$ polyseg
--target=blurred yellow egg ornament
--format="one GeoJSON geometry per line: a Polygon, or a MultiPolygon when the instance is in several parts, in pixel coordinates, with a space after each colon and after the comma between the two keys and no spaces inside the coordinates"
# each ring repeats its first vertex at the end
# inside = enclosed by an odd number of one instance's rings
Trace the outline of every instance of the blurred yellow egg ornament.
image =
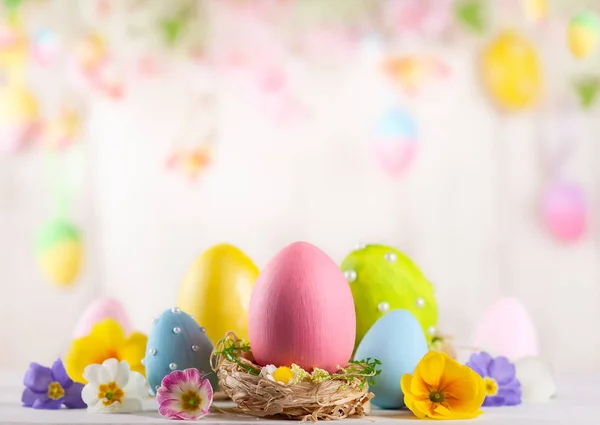
{"type": "Polygon", "coordinates": [[[505,109],[513,111],[522,110],[532,106],[539,100],[542,90],[542,71],[537,52],[532,44],[517,32],[512,30],[505,30],[498,35],[486,48],[483,55],[482,68],[482,76],[484,84],[496,102],[505,109]]]}
{"type": "Polygon", "coordinates": [[[11,84],[6,86],[0,87],[0,150],[9,152],[12,151],[17,151],[30,144],[37,135],[40,123],[39,124],[38,104],[36,99],[24,84],[11,84]]]}
{"type": "Polygon", "coordinates": [[[50,122],[46,130],[45,138],[45,143],[46,147],[52,150],[62,150],[75,143],[80,131],[81,125],[81,120],[80,116],[76,110],[69,108],[62,108],[57,117],[50,122]]]}
{"type": "Polygon", "coordinates": [[[83,250],[79,231],[75,226],[65,219],[54,219],[42,228],[38,235],[36,243],[36,248],[38,259],[42,272],[50,281],[58,286],[69,286],[75,281],[79,274],[82,262],[83,250]]]}
{"type": "Polygon", "coordinates": [[[80,65],[84,72],[90,72],[98,68],[103,63],[107,56],[106,46],[104,40],[100,34],[96,33],[90,33],[81,39],[77,45],[76,50],[76,55],[80,65]]]}
{"type": "Polygon", "coordinates": [[[28,42],[26,34],[19,22],[15,20],[0,23],[0,67],[5,68],[19,68],[23,65],[27,58],[28,52],[28,42]]]}
{"type": "Polygon", "coordinates": [[[209,338],[215,344],[229,331],[233,331],[239,336],[247,340],[248,316],[248,309],[252,290],[259,273],[258,268],[247,255],[237,248],[228,244],[219,244],[208,249],[194,262],[184,278],[180,288],[178,300],[178,307],[192,316],[201,326],[205,327],[209,338]]]}
{"type": "Polygon", "coordinates": [[[600,20],[596,14],[592,12],[582,12],[571,19],[568,30],[568,41],[569,47],[573,55],[577,58],[582,59],[587,57],[597,48],[600,37],[600,20]]]}

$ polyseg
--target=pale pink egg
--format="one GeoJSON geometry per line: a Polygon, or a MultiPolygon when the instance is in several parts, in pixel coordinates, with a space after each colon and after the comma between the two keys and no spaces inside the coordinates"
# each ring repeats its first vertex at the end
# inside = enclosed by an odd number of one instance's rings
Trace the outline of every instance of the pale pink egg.
{"type": "Polygon", "coordinates": [[[373,152],[376,159],[384,171],[391,176],[396,177],[400,177],[413,161],[416,153],[416,142],[412,140],[407,140],[400,138],[390,138],[382,137],[374,140],[373,145],[373,152]]]}
{"type": "Polygon", "coordinates": [[[582,189],[579,185],[567,181],[559,180],[547,189],[542,202],[542,218],[549,231],[558,239],[564,242],[573,242],[577,240],[585,234],[587,227],[587,211],[585,195],[582,189]]]}
{"type": "Polygon", "coordinates": [[[309,371],[316,367],[332,372],[336,371],[338,365],[345,366],[351,358],[355,340],[356,319],[353,298],[348,284],[338,265],[320,249],[306,242],[296,242],[284,248],[269,262],[259,275],[252,293],[249,311],[249,339],[253,355],[258,364],[263,365],[289,366],[294,363],[309,371]]]}
{"type": "Polygon", "coordinates": [[[485,312],[475,331],[473,343],[475,347],[481,350],[490,352],[493,356],[504,356],[513,361],[529,356],[537,356],[539,352],[538,336],[534,325],[524,305],[517,298],[506,297],[498,300],[485,312]]]}
{"type": "Polygon", "coordinates": [[[120,302],[112,298],[99,298],[89,305],[81,316],[73,332],[73,338],[79,338],[88,335],[94,325],[107,319],[112,319],[119,323],[123,329],[125,335],[129,335],[132,331],[132,327],[128,316],[124,308],[120,302]]]}

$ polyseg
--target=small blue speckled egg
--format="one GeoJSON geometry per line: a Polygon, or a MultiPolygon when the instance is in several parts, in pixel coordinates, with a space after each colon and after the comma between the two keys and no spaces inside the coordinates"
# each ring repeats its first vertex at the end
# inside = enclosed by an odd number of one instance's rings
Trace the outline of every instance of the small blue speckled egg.
{"type": "Polygon", "coordinates": [[[164,312],[156,319],[148,338],[144,363],[148,380],[151,390],[155,394],[157,389],[161,384],[163,378],[174,370],[183,370],[187,368],[195,368],[199,370],[202,376],[208,378],[212,386],[216,391],[218,382],[216,374],[210,367],[210,356],[213,349],[213,345],[207,336],[204,328],[200,327],[192,317],[178,308],[172,308],[164,312]]]}
{"type": "Polygon", "coordinates": [[[405,406],[404,397],[400,385],[401,377],[406,373],[412,374],[422,357],[429,351],[422,328],[416,318],[409,311],[398,309],[389,312],[376,321],[364,336],[355,353],[355,359],[375,358],[381,361],[381,373],[376,379],[376,384],[369,389],[376,395],[372,402],[376,406],[388,409],[397,409],[405,406]]]}

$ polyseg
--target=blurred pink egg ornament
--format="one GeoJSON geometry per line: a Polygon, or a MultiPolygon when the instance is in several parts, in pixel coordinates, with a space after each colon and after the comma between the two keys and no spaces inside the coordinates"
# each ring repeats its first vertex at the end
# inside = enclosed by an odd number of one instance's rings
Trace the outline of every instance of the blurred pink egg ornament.
{"type": "Polygon", "coordinates": [[[11,85],[0,87],[0,151],[11,153],[20,151],[28,147],[35,142],[40,133],[41,125],[39,117],[38,104],[36,99],[26,86],[19,85],[11,85]]]}
{"type": "Polygon", "coordinates": [[[45,67],[51,65],[56,58],[59,51],[59,43],[58,36],[53,32],[46,29],[42,29],[35,34],[32,49],[32,55],[35,61],[41,66],[45,67]]]}
{"type": "Polygon", "coordinates": [[[587,229],[587,211],[585,195],[581,187],[574,183],[562,180],[559,180],[550,186],[546,191],[542,200],[541,211],[543,221],[552,235],[561,241],[566,242],[574,242],[581,238],[585,233],[587,229]]]}
{"type": "Polygon", "coordinates": [[[49,122],[45,129],[44,143],[49,150],[64,150],[76,142],[81,132],[81,118],[79,113],[74,109],[67,107],[63,107],[55,118],[49,122]]]}
{"type": "Polygon", "coordinates": [[[416,153],[417,127],[414,119],[400,108],[394,107],[385,112],[377,121],[374,131],[374,138],[372,146],[375,157],[383,169],[390,175],[396,177],[402,175],[405,170],[412,162],[416,153]]]}
{"type": "Polygon", "coordinates": [[[73,332],[74,339],[88,335],[91,331],[94,325],[106,319],[112,319],[118,322],[124,330],[125,335],[131,334],[132,327],[128,316],[122,304],[114,298],[99,298],[91,303],[81,315],[73,332]]]}
{"type": "Polygon", "coordinates": [[[473,345],[480,350],[489,352],[495,356],[504,356],[514,361],[527,356],[537,356],[539,351],[538,339],[535,327],[524,305],[516,298],[506,297],[498,300],[485,312],[474,333],[473,345]]]}
{"type": "Polygon", "coordinates": [[[273,257],[261,272],[257,280],[251,296],[249,311],[249,340],[254,358],[259,365],[290,366],[294,363],[309,371],[319,368],[332,372],[336,371],[338,365],[345,366],[351,358],[354,346],[356,319],[352,294],[344,275],[334,261],[318,248],[306,242],[296,242],[286,247],[273,257]]]}

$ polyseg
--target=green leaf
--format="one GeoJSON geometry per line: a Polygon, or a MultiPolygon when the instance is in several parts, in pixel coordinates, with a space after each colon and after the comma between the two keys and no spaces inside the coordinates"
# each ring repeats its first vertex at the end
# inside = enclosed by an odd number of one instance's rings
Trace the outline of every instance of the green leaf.
{"type": "Polygon", "coordinates": [[[467,29],[476,33],[479,34],[483,33],[486,29],[487,25],[487,14],[486,5],[483,0],[460,0],[455,3],[455,16],[458,22],[467,29]]]}
{"type": "Polygon", "coordinates": [[[160,24],[163,35],[167,43],[171,46],[175,45],[181,37],[183,32],[184,24],[183,20],[179,18],[173,18],[164,20],[160,24]]]}
{"type": "Polygon", "coordinates": [[[22,0],[3,0],[4,7],[8,10],[14,10],[20,7],[22,0]]]}
{"type": "Polygon", "coordinates": [[[597,99],[598,95],[600,91],[600,78],[587,78],[576,82],[575,87],[581,107],[584,109],[591,109],[594,105],[597,99]]]}

